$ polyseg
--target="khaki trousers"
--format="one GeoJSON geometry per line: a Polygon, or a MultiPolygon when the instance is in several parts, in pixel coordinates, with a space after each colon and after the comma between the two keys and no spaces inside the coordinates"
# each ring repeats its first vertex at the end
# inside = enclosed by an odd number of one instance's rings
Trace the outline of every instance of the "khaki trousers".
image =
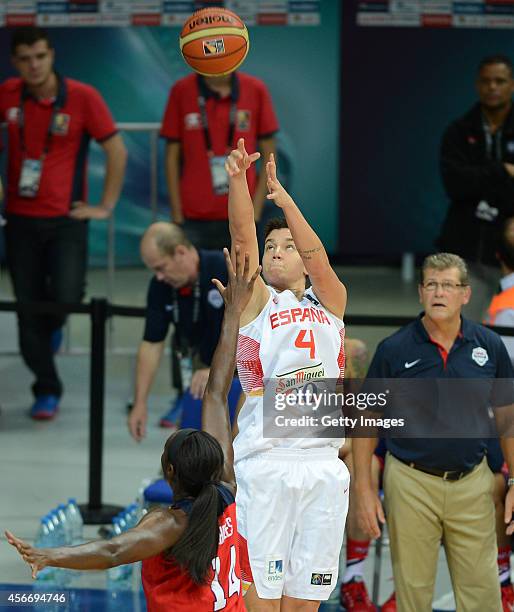
{"type": "Polygon", "coordinates": [[[497,552],[493,495],[494,478],[484,459],[471,473],[458,481],[450,482],[409,467],[388,454],[384,474],[385,501],[398,612],[431,612],[434,587],[441,540],[444,545],[458,612],[502,612],[497,566],[497,552]]]}

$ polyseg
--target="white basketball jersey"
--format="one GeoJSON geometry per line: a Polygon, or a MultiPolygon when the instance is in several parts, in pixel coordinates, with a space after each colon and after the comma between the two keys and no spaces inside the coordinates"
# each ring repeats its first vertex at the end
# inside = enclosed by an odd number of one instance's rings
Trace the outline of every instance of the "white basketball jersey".
{"type": "Polygon", "coordinates": [[[313,436],[306,438],[263,437],[263,407],[268,416],[268,391],[271,384],[273,395],[293,386],[299,388],[304,384],[322,380],[341,381],[344,374],[345,355],[344,350],[344,323],[320,304],[311,288],[307,289],[301,301],[289,290],[278,292],[271,287],[267,287],[270,292],[270,298],[257,318],[239,330],[237,354],[237,365],[240,381],[246,396],[245,402],[239,414],[238,425],[239,432],[234,441],[235,462],[252,454],[276,448],[317,448],[331,446],[339,448],[344,442],[344,438],[325,438],[313,436]]]}

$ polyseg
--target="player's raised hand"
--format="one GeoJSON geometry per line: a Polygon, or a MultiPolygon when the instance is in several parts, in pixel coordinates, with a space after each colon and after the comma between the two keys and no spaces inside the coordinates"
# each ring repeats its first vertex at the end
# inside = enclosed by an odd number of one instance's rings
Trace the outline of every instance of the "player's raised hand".
{"type": "Polygon", "coordinates": [[[255,282],[261,271],[261,266],[258,266],[252,276],[249,275],[249,254],[245,252],[244,256],[241,255],[239,246],[235,246],[236,271],[234,269],[228,249],[224,248],[224,253],[228,274],[228,280],[226,288],[217,278],[211,280],[215,284],[223,298],[226,309],[233,309],[239,313],[242,313],[248,304],[252,295],[255,282]]]}
{"type": "Polygon", "coordinates": [[[291,197],[278,180],[276,172],[276,164],[274,154],[272,153],[266,165],[267,185],[268,190],[267,199],[274,201],[276,205],[282,208],[291,204],[294,203],[291,197]]]}
{"type": "Polygon", "coordinates": [[[243,138],[239,138],[237,145],[237,148],[230,153],[225,163],[225,169],[230,177],[241,175],[249,169],[252,163],[254,163],[260,157],[260,153],[257,152],[250,154],[246,151],[243,138]]]}
{"type": "Polygon", "coordinates": [[[8,543],[15,547],[22,558],[26,562],[31,566],[32,573],[32,577],[34,580],[40,570],[47,566],[47,561],[45,553],[45,549],[39,549],[32,546],[15,536],[10,532],[6,530],[5,535],[8,543]]]}

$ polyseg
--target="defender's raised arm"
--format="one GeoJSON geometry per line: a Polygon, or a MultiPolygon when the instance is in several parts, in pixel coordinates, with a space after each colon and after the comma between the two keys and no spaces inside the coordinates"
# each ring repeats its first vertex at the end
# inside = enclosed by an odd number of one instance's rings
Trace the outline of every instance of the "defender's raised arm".
{"type": "Polygon", "coordinates": [[[234,482],[232,437],[230,420],[228,410],[228,394],[235,369],[237,342],[241,314],[250,300],[255,282],[260,272],[260,265],[250,278],[249,273],[249,257],[247,252],[242,257],[240,249],[236,246],[235,253],[236,266],[235,271],[228,250],[224,249],[228,274],[228,280],[226,288],[217,278],[212,280],[222,295],[225,305],[224,317],[220,337],[213,359],[202,405],[202,429],[208,432],[218,440],[223,450],[225,458],[224,477],[225,482],[234,482]]]}

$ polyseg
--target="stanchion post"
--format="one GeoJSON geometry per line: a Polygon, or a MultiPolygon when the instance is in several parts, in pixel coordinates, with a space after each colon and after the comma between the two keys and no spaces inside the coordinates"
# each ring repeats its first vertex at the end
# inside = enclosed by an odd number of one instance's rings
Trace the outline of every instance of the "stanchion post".
{"type": "Polygon", "coordinates": [[[79,506],[85,524],[104,524],[110,522],[115,515],[123,509],[119,506],[102,504],[103,441],[104,421],[105,375],[106,325],[109,314],[109,304],[105,298],[92,298],[91,303],[91,343],[90,366],[90,415],[89,438],[89,502],[79,506]]]}

